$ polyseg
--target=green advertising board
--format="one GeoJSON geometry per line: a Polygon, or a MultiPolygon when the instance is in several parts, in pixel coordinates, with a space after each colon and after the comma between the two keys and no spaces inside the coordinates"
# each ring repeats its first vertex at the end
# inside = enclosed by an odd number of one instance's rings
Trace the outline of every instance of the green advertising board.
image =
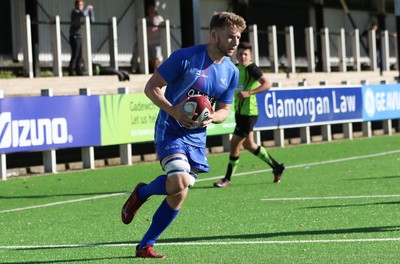
{"type": "Polygon", "coordinates": [[[110,145],[128,143],[132,143],[152,141],[154,137],[154,126],[157,116],[159,108],[151,102],[151,100],[144,94],[119,94],[115,95],[108,95],[100,96],[101,114],[102,145],[110,145]]]}
{"type": "MultiPolygon", "coordinates": [[[[158,114],[159,108],[151,102],[151,100],[144,94],[118,94],[114,95],[101,95],[100,98],[101,120],[101,146],[120,144],[154,141],[154,125],[158,114]]],[[[231,110],[229,117],[224,123],[216,125],[214,124],[210,124],[207,129],[207,135],[219,135],[232,133],[235,125],[234,112],[231,110]]]]}
{"type": "Polygon", "coordinates": [[[209,136],[218,135],[229,134],[233,133],[235,126],[235,118],[233,109],[233,105],[227,119],[223,123],[219,124],[212,124],[208,125],[207,130],[207,135],[209,136]]]}

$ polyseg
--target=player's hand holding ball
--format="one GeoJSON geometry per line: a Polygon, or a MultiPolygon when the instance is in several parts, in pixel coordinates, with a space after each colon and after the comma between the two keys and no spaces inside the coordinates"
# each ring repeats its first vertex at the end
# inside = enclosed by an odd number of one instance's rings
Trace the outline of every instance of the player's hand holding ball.
{"type": "Polygon", "coordinates": [[[205,96],[201,95],[195,95],[188,98],[183,105],[183,109],[187,116],[190,122],[182,125],[190,129],[203,128],[207,126],[212,120],[213,110],[209,100],[205,96]]]}

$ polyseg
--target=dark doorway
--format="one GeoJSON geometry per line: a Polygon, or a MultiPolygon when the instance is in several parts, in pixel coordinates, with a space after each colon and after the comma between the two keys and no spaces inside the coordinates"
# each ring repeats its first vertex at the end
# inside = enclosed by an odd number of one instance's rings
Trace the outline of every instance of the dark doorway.
{"type": "Polygon", "coordinates": [[[0,53],[2,56],[6,55],[10,57],[11,57],[12,53],[12,42],[11,21],[11,6],[10,1],[12,0],[0,0],[0,25],[2,25],[0,32],[0,53]]]}
{"type": "Polygon", "coordinates": [[[278,51],[279,56],[285,55],[285,27],[294,26],[295,50],[296,57],[306,57],[305,36],[304,29],[309,26],[309,6],[307,3],[300,1],[291,1],[291,4],[286,3],[281,5],[278,1],[270,1],[254,0],[249,3],[247,14],[251,14],[246,18],[248,25],[257,24],[259,35],[258,34],[259,47],[266,47],[259,50],[260,56],[268,56],[268,27],[275,25],[277,29],[278,51]]]}

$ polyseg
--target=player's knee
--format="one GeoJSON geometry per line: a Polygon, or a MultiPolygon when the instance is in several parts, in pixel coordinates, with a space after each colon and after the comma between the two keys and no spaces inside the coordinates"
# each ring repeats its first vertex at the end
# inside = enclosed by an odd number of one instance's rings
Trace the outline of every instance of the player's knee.
{"type": "Polygon", "coordinates": [[[251,141],[250,143],[247,139],[243,142],[243,146],[246,150],[250,151],[251,149],[251,141]]]}
{"type": "Polygon", "coordinates": [[[190,165],[186,157],[182,156],[173,156],[163,161],[163,167],[168,177],[167,181],[169,184],[167,192],[171,194],[180,192],[186,188],[194,185],[195,178],[198,177],[190,171],[191,169],[190,165]]]}
{"type": "Polygon", "coordinates": [[[184,156],[173,156],[165,160],[163,160],[162,166],[168,177],[175,175],[182,174],[189,174],[190,172],[190,165],[186,157],[184,156]]]}
{"type": "Polygon", "coordinates": [[[243,147],[247,150],[251,152],[254,152],[258,147],[258,146],[254,141],[246,139],[243,143],[243,147]]]}
{"type": "Polygon", "coordinates": [[[179,194],[180,193],[189,187],[190,183],[189,177],[190,178],[189,174],[174,174],[174,175],[167,177],[166,186],[167,193],[171,195],[179,194]]]}

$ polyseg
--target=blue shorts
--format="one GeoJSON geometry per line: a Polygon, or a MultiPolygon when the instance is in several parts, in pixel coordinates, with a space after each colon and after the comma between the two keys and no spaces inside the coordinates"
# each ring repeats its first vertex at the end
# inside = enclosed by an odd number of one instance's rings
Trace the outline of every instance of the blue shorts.
{"type": "Polygon", "coordinates": [[[166,157],[173,154],[182,154],[186,156],[192,169],[196,169],[200,172],[209,172],[209,166],[206,153],[204,148],[192,146],[187,144],[183,142],[178,138],[174,138],[176,139],[165,140],[156,144],[155,145],[156,152],[158,155],[160,162],[166,157]]]}

